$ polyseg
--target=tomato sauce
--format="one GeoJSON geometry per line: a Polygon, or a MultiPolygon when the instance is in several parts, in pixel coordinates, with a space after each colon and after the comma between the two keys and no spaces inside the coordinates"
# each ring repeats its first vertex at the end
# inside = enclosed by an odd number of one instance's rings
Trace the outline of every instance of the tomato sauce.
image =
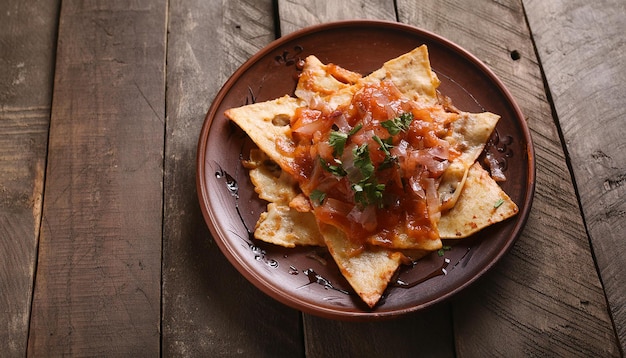
{"type": "Polygon", "coordinates": [[[372,236],[376,236],[376,244],[382,245],[391,244],[398,233],[406,234],[414,240],[430,240],[439,238],[436,225],[432,218],[438,207],[435,184],[456,152],[442,137],[447,132],[442,123],[433,119],[432,110],[419,108],[411,101],[404,97],[390,81],[383,81],[378,84],[367,84],[358,90],[350,103],[329,113],[317,110],[305,108],[298,110],[291,123],[292,135],[295,145],[295,159],[291,167],[305,195],[318,200],[311,200],[318,220],[341,228],[352,241],[363,244],[372,236]]]}

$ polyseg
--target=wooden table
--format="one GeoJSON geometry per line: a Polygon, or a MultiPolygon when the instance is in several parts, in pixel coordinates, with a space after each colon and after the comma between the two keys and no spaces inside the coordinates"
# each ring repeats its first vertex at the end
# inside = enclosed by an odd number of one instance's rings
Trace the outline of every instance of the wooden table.
{"type": "Polygon", "coordinates": [[[141,0],[128,1],[56,0],[5,0],[0,3],[0,339],[0,356],[162,356],[410,357],[561,356],[606,357],[623,356],[626,346],[626,163],[626,10],[623,0],[583,1],[504,0],[500,1],[428,0],[271,1],[141,0]],[[304,314],[278,303],[244,280],[222,255],[202,219],[195,188],[195,160],[198,135],[207,110],[220,87],[239,65],[275,38],[313,24],[353,18],[383,19],[410,24],[440,34],[472,52],[494,70],[516,98],[532,131],[537,161],[537,189],[528,224],[514,247],[494,269],[461,294],[429,310],[392,321],[364,323],[333,321],[304,314]]]}

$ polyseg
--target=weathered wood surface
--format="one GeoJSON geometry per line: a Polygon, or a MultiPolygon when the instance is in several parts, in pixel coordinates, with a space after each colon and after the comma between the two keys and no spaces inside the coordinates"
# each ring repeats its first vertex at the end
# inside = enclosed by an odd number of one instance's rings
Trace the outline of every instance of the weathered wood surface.
{"type": "Polygon", "coordinates": [[[589,4],[527,0],[491,1],[254,1],[71,1],[39,3],[11,0],[0,3],[0,316],[1,356],[325,356],[619,356],[624,344],[624,274],[619,269],[624,256],[623,234],[624,118],[624,6],[617,0],[589,4]],[[277,37],[317,23],[357,18],[395,20],[436,32],[469,50],[494,70],[517,99],[531,127],[537,158],[537,192],[528,225],[512,251],[485,277],[451,301],[421,313],[390,321],[367,323],[339,322],[299,313],[271,299],[243,279],[221,254],[202,219],[195,191],[195,154],[199,131],[211,101],[229,75],[250,56],[277,37]],[[580,207],[567,163],[568,155],[579,188],[580,207]],[[601,280],[594,264],[589,239],[594,249],[601,280]],[[564,154],[560,129],[568,152],[564,154]]]}
{"type": "Polygon", "coordinates": [[[454,317],[457,351],[460,356],[500,356],[504,354],[547,356],[608,356],[619,355],[601,284],[597,275],[562,147],[546,96],[538,63],[525,19],[524,10],[520,1],[495,2],[433,1],[416,3],[408,1],[398,2],[398,12],[401,21],[431,30],[455,42],[479,57],[500,77],[516,99],[527,119],[535,145],[537,165],[537,186],[532,211],[524,233],[509,255],[486,277],[455,303],[454,317]]]}
{"type": "Polygon", "coordinates": [[[624,105],[626,91],[626,2],[618,0],[597,2],[573,1],[524,1],[531,30],[537,46],[537,51],[543,67],[556,114],[559,121],[577,186],[587,228],[622,350],[626,351],[626,255],[626,109],[624,105]]]}
{"type": "Polygon", "coordinates": [[[0,323],[0,355],[6,357],[24,357],[26,350],[30,309],[36,262],[47,144],[51,101],[59,1],[1,1],[0,6],[0,323]]]}
{"type": "Polygon", "coordinates": [[[165,87],[166,1],[106,1],[64,1],[61,7],[51,121],[39,252],[28,345],[28,356],[158,356],[160,349],[160,309],[162,182],[165,87]]]}
{"type": "Polygon", "coordinates": [[[228,77],[246,60],[275,38],[272,1],[230,1],[219,3],[200,0],[170,1],[167,86],[167,125],[164,186],[165,201],[163,243],[163,328],[162,351],[165,356],[184,356],[207,357],[240,355],[245,356],[285,356],[294,357],[303,355],[299,313],[278,303],[247,282],[228,262],[212,239],[200,211],[195,186],[195,159],[199,133],[207,111],[214,97],[228,77]]]}
{"type": "Polygon", "coordinates": [[[332,1],[319,0],[307,1],[288,1],[278,0],[278,19],[280,27],[280,36],[285,35],[305,27],[333,21],[337,21],[359,19],[374,19],[392,21],[396,20],[394,1],[366,0],[332,1]]]}

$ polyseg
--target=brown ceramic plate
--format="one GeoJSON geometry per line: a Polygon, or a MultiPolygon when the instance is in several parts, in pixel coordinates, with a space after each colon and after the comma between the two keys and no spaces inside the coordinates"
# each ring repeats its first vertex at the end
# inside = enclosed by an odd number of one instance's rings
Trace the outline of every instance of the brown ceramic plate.
{"type": "Polygon", "coordinates": [[[520,110],[500,80],[482,63],[463,49],[432,33],[397,23],[374,21],[348,21],[310,27],[276,40],[256,54],[237,70],[218,93],[207,114],[199,139],[197,162],[198,195],[202,211],[213,236],[223,253],[242,275],[268,295],[296,309],[328,318],[362,320],[396,316],[420,310],[450,297],[473,282],[490,268],[506,253],[520,234],[529,213],[534,191],[534,158],[530,135],[520,110]],[[313,53],[324,63],[333,63],[365,75],[378,68],[386,61],[409,51],[422,44],[428,45],[432,67],[442,82],[440,89],[461,110],[474,112],[491,111],[502,116],[488,149],[496,155],[503,165],[508,180],[500,184],[520,208],[519,214],[513,218],[488,228],[470,238],[456,242],[442,257],[434,253],[410,267],[401,267],[397,282],[392,283],[377,306],[370,310],[352,290],[325,249],[307,247],[288,249],[260,242],[251,237],[255,223],[266,204],[257,198],[240,159],[246,157],[253,144],[241,130],[227,120],[222,113],[228,108],[269,100],[287,94],[293,95],[299,71],[298,61],[313,53]]]}

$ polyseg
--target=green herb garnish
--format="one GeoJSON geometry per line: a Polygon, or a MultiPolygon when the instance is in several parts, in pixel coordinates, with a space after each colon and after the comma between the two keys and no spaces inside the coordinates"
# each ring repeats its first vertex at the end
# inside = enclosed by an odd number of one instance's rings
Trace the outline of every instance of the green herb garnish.
{"type": "Polygon", "coordinates": [[[383,170],[391,167],[397,163],[397,158],[391,155],[390,150],[393,147],[392,142],[394,138],[390,137],[384,140],[375,135],[374,134],[373,138],[379,145],[379,149],[385,153],[385,157],[382,163],[379,164],[378,169],[383,170]]]}
{"type": "Polygon", "coordinates": [[[310,200],[313,201],[313,202],[321,205],[325,199],[327,194],[317,189],[316,189],[312,191],[310,195],[310,200]]]}
{"type": "Polygon", "coordinates": [[[340,156],[342,155],[348,138],[348,134],[338,131],[331,131],[329,135],[329,141],[328,139],[329,144],[333,147],[333,154],[336,156],[340,156]]]}
{"type": "Polygon", "coordinates": [[[367,143],[362,145],[354,148],[352,152],[354,157],[354,164],[359,170],[363,178],[363,180],[367,180],[373,176],[375,169],[370,157],[369,153],[369,149],[367,143]]]}
{"type": "Polygon", "coordinates": [[[353,128],[349,133],[348,135],[353,135],[359,131],[363,126],[362,124],[359,124],[353,128]]]}
{"type": "Polygon", "coordinates": [[[354,148],[353,151],[354,161],[355,167],[359,169],[361,175],[361,179],[352,184],[351,187],[354,192],[355,198],[355,202],[363,206],[372,205],[382,206],[383,193],[386,185],[378,183],[374,175],[375,169],[369,154],[369,149],[367,144],[362,145],[354,148]]]}
{"type": "Polygon", "coordinates": [[[371,138],[379,144],[379,150],[383,151],[386,155],[390,156],[391,155],[389,149],[393,148],[392,141],[392,137],[390,137],[384,140],[375,135],[371,138]]]}
{"type": "Polygon", "coordinates": [[[374,180],[370,182],[362,181],[358,183],[352,184],[351,188],[354,192],[355,202],[363,206],[363,207],[376,204],[378,207],[382,207],[383,193],[385,189],[385,184],[379,184],[374,180]]]}
{"type": "Polygon", "coordinates": [[[504,199],[500,198],[494,205],[494,208],[498,208],[499,207],[504,203],[504,199]]]}
{"type": "Polygon", "coordinates": [[[438,256],[440,256],[440,257],[444,255],[445,251],[447,251],[451,250],[451,246],[445,245],[437,251],[438,256]]]}
{"type": "Polygon", "coordinates": [[[409,126],[413,119],[413,115],[409,112],[404,112],[400,116],[393,119],[381,122],[381,126],[387,129],[388,132],[393,136],[403,131],[408,130],[409,126]]]}
{"type": "Polygon", "coordinates": [[[336,176],[341,177],[342,177],[348,174],[347,173],[341,164],[343,164],[338,159],[334,159],[334,160],[337,165],[331,165],[324,159],[320,157],[320,162],[324,170],[325,170],[331,173],[336,176]]]}

